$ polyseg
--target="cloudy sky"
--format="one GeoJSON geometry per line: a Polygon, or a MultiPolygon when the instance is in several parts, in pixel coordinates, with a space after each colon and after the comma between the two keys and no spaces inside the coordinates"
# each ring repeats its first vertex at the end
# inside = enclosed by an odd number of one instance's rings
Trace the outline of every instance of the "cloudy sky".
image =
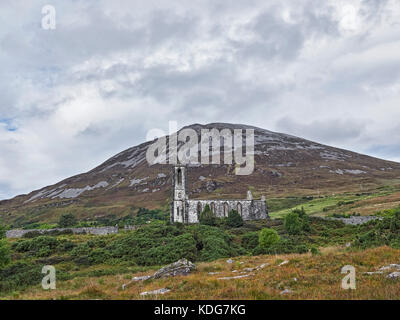
{"type": "Polygon", "coordinates": [[[168,129],[168,120],[177,120],[180,127],[194,123],[227,122],[250,124],[274,131],[289,133],[323,143],[400,162],[400,1],[396,0],[302,0],[272,1],[234,0],[191,1],[55,0],[7,0],[0,3],[0,200],[31,191],[93,168],[114,154],[144,141],[148,130],[155,128],[168,129]],[[42,25],[42,7],[48,4],[54,6],[56,13],[56,30],[45,30],[42,25]]]}

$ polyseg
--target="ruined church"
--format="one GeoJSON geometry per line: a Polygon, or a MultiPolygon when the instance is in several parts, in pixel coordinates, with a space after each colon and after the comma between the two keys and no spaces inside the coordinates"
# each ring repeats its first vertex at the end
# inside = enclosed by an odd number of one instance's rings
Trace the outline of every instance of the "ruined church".
{"type": "Polygon", "coordinates": [[[227,215],[232,209],[237,211],[242,216],[243,220],[256,220],[268,218],[268,212],[266,200],[264,196],[262,196],[261,200],[254,200],[250,191],[248,190],[247,199],[239,200],[190,200],[186,194],[187,168],[183,165],[177,165],[173,167],[172,176],[172,181],[173,185],[172,192],[172,199],[170,213],[171,222],[190,223],[198,223],[200,214],[206,205],[208,204],[215,216],[220,218],[229,216],[227,215]]]}

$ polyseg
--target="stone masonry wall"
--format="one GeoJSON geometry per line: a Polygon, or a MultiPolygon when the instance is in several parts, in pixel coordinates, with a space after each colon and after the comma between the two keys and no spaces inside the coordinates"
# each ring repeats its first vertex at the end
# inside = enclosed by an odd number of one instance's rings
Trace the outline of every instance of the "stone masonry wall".
{"type": "Polygon", "coordinates": [[[188,223],[199,223],[198,219],[199,205],[200,203],[200,213],[207,204],[214,209],[213,211],[216,217],[224,217],[228,215],[229,211],[234,210],[238,211],[240,214],[239,205],[240,203],[241,207],[241,215],[244,220],[249,220],[268,219],[268,212],[267,208],[266,201],[260,200],[186,200],[186,204],[187,220],[188,223]]]}
{"type": "Polygon", "coordinates": [[[6,232],[6,237],[9,238],[19,238],[26,234],[30,232],[38,232],[42,234],[51,233],[49,232],[56,231],[63,231],[70,230],[75,234],[83,234],[81,233],[100,235],[105,235],[109,234],[118,233],[118,227],[114,227],[109,226],[105,227],[96,227],[74,228],[64,228],[42,229],[29,229],[25,230],[21,229],[15,229],[7,231],[6,232]]]}

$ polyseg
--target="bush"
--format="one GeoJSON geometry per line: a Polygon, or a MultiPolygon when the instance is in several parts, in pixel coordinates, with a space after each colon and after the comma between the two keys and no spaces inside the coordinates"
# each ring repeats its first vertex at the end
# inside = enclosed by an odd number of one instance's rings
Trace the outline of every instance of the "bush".
{"type": "Polygon", "coordinates": [[[15,290],[21,290],[27,287],[32,285],[39,284],[44,275],[41,272],[42,266],[38,265],[32,265],[31,263],[23,262],[18,262],[9,266],[4,269],[0,270],[0,292],[5,293],[15,290]]]}
{"type": "Polygon", "coordinates": [[[166,245],[158,246],[151,248],[147,250],[141,255],[137,258],[137,263],[141,265],[159,265],[168,264],[176,261],[182,258],[185,258],[191,261],[196,261],[197,255],[196,242],[190,234],[183,234],[169,240],[166,245]]]}
{"type": "Polygon", "coordinates": [[[58,246],[58,249],[62,252],[67,252],[73,250],[76,246],[77,245],[73,242],[69,240],[63,240],[62,242],[61,240],[58,246]]]}
{"type": "Polygon", "coordinates": [[[76,225],[77,224],[77,220],[75,216],[72,214],[63,214],[60,218],[58,223],[59,227],[64,228],[72,227],[76,225]]]}
{"type": "Polygon", "coordinates": [[[226,222],[228,226],[235,228],[243,226],[244,223],[242,218],[239,213],[235,210],[231,210],[228,215],[226,222]]]}
{"type": "Polygon", "coordinates": [[[371,221],[359,227],[359,231],[355,238],[354,245],[355,246],[363,249],[385,245],[389,245],[396,248],[400,242],[400,213],[393,212],[393,214],[384,216],[383,220],[377,221],[379,220],[371,221]]]}
{"type": "Polygon", "coordinates": [[[258,232],[247,232],[242,236],[242,240],[241,243],[244,249],[251,250],[255,248],[259,243],[259,237],[258,232]]]}
{"type": "Polygon", "coordinates": [[[284,226],[287,232],[292,235],[297,235],[301,233],[302,227],[302,226],[298,213],[293,211],[287,214],[284,219],[284,226]]]}
{"type": "Polygon", "coordinates": [[[50,255],[55,252],[60,242],[55,238],[47,236],[40,236],[29,240],[21,240],[16,242],[12,245],[12,249],[18,252],[22,253],[27,252],[34,256],[43,257],[50,255]]]}
{"type": "Polygon", "coordinates": [[[0,223],[0,239],[6,238],[5,237],[6,231],[6,227],[0,223]]]}
{"type": "Polygon", "coordinates": [[[75,257],[88,256],[91,251],[91,249],[87,243],[82,243],[73,248],[71,252],[71,256],[75,257]]]}
{"type": "Polygon", "coordinates": [[[101,248],[97,248],[90,252],[88,256],[89,263],[93,265],[94,264],[101,264],[106,262],[111,258],[111,254],[107,251],[106,250],[101,248]]]}
{"type": "Polygon", "coordinates": [[[9,264],[11,260],[10,255],[10,251],[5,240],[0,240],[0,268],[2,268],[9,264]]]}
{"type": "Polygon", "coordinates": [[[308,252],[308,248],[306,244],[299,244],[295,241],[290,239],[281,239],[281,240],[277,242],[271,246],[267,248],[264,248],[259,245],[252,251],[253,255],[268,254],[277,254],[302,253],[306,253],[308,252]]]}
{"type": "Polygon", "coordinates": [[[233,236],[220,228],[204,225],[192,225],[188,226],[182,225],[150,225],[128,233],[112,242],[104,248],[111,254],[111,259],[118,259],[144,266],[166,264],[177,261],[181,258],[186,258],[192,261],[209,261],[221,258],[244,254],[247,252],[233,241],[233,236]]]}
{"type": "Polygon", "coordinates": [[[310,250],[310,251],[313,256],[321,254],[321,253],[318,248],[319,247],[313,246],[312,246],[310,250]]]}
{"type": "Polygon", "coordinates": [[[216,218],[209,205],[207,203],[203,210],[200,214],[199,220],[200,224],[212,226],[215,226],[216,224],[216,218]]]}
{"type": "Polygon", "coordinates": [[[276,230],[272,229],[271,229],[266,228],[262,229],[259,235],[259,244],[262,249],[266,249],[279,242],[280,238],[276,230]]]}
{"type": "Polygon", "coordinates": [[[187,229],[193,234],[193,237],[196,242],[196,247],[198,251],[198,260],[203,261],[210,261],[222,258],[241,255],[247,253],[239,245],[234,242],[233,236],[226,232],[216,227],[212,227],[200,225],[194,225],[196,226],[191,226],[187,229]]]}

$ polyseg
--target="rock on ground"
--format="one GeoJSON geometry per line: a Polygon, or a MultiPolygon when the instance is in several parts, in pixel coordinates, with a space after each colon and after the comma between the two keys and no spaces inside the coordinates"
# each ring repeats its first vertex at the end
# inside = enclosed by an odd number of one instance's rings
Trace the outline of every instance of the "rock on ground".
{"type": "Polygon", "coordinates": [[[195,268],[195,264],[194,264],[186,259],[181,259],[176,262],[166,266],[157,271],[151,278],[155,279],[181,275],[186,275],[192,272],[195,268]]]}
{"type": "Polygon", "coordinates": [[[281,295],[290,294],[292,293],[292,290],[288,289],[286,289],[280,292],[281,295]]]}
{"type": "Polygon", "coordinates": [[[394,272],[392,273],[387,276],[387,278],[392,279],[399,279],[400,277],[400,272],[394,272]]]}
{"type": "Polygon", "coordinates": [[[277,266],[281,266],[286,264],[290,262],[287,260],[286,260],[284,261],[277,266]]]}
{"type": "Polygon", "coordinates": [[[242,275],[230,277],[226,277],[218,278],[218,280],[226,280],[239,279],[244,278],[249,276],[249,274],[244,274],[246,275],[242,275]]]}
{"type": "Polygon", "coordinates": [[[136,281],[142,281],[150,279],[155,279],[181,275],[187,275],[195,269],[195,264],[194,264],[186,259],[181,259],[158,270],[157,272],[150,276],[144,276],[134,277],[129,283],[121,285],[123,290],[124,290],[131,284],[136,281]]]}
{"type": "Polygon", "coordinates": [[[148,292],[146,291],[139,294],[142,296],[151,295],[164,294],[171,291],[171,290],[165,288],[161,288],[161,289],[154,290],[152,291],[148,291],[148,292]]]}

